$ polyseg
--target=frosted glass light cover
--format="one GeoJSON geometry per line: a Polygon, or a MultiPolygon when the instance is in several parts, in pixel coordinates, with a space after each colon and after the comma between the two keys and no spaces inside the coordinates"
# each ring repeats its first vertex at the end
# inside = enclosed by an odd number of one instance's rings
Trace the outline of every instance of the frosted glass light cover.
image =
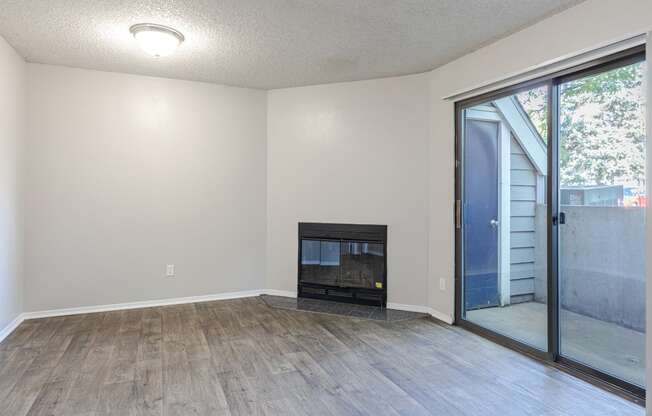
{"type": "Polygon", "coordinates": [[[149,24],[139,24],[131,27],[131,32],[142,50],[153,57],[163,57],[168,56],[174,52],[178,46],[182,43],[184,39],[182,34],[174,29],[159,25],[149,24]]]}

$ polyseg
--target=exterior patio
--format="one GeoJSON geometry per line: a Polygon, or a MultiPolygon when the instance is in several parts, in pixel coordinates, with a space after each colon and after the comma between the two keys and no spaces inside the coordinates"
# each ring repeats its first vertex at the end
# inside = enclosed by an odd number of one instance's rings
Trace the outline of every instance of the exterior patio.
{"type": "MultiPolygon", "coordinates": [[[[562,309],[560,319],[561,327],[562,353],[569,358],[623,379],[640,386],[645,386],[645,333],[562,309]]],[[[467,312],[467,320],[537,348],[546,348],[547,316],[547,305],[537,302],[527,302],[508,306],[473,310],[467,312]]]]}

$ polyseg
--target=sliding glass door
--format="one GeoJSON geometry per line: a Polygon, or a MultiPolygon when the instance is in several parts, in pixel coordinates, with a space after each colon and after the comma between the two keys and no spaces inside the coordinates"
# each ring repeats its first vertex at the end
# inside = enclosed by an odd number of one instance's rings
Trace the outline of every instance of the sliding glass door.
{"type": "Polygon", "coordinates": [[[463,179],[464,317],[470,322],[542,350],[547,349],[546,256],[547,210],[545,200],[547,166],[546,147],[547,137],[548,87],[542,86],[508,96],[484,101],[463,110],[463,179]]]}
{"type": "Polygon", "coordinates": [[[560,354],[579,363],[642,387],[645,383],[645,209],[647,202],[645,179],[645,141],[644,62],[635,62],[597,73],[562,80],[559,85],[559,219],[558,236],[559,240],[560,354]]]}
{"type": "Polygon", "coordinates": [[[456,317],[459,324],[503,343],[587,373],[624,388],[639,396],[645,393],[645,218],[646,194],[644,53],[641,48],[523,85],[457,103],[456,196],[456,317]]]}

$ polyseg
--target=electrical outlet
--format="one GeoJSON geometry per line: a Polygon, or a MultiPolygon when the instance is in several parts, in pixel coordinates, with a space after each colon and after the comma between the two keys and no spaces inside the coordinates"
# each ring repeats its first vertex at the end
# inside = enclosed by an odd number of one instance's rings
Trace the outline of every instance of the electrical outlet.
{"type": "Polygon", "coordinates": [[[175,268],[174,264],[170,264],[166,266],[166,275],[167,277],[171,277],[175,276],[175,268]]]}
{"type": "Polygon", "coordinates": [[[440,278],[440,283],[439,281],[440,290],[445,291],[446,289],[446,280],[444,278],[440,278]]]}

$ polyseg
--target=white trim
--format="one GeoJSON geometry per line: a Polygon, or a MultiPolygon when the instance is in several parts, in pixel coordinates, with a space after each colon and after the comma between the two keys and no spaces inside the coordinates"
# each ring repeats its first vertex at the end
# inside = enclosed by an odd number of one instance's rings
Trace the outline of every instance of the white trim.
{"type": "Polygon", "coordinates": [[[638,33],[633,33],[628,36],[595,46],[595,47],[585,49],[534,65],[523,70],[468,88],[462,90],[442,98],[445,100],[458,101],[480,95],[506,87],[522,83],[563,70],[640,45],[645,44],[646,40],[646,34],[638,33]]]}
{"type": "Polygon", "coordinates": [[[501,118],[496,109],[489,110],[483,109],[479,109],[476,107],[472,107],[464,110],[464,117],[465,121],[470,120],[474,120],[496,122],[502,122],[501,118]]]}
{"type": "Polygon", "coordinates": [[[1,342],[11,334],[25,319],[25,314],[19,314],[17,317],[1,330],[0,331],[0,342],[1,342]]]}
{"type": "Polygon", "coordinates": [[[438,311],[432,308],[424,306],[418,305],[412,305],[389,302],[388,301],[387,308],[405,311],[421,313],[429,314],[436,319],[441,321],[452,326],[453,322],[453,318],[449,315],[438,311]]]}
{"type": "Polygon", "coordinates": [[[390,309],[413,312],[430,314],[432,309],[426,306],[416,305],[402,304],[398,303],[388,302],[387,304],[387,308],[390,309]]]}
{"type": "Polygon", "coordinates": [[[454,321],[453,317],[449,315],[431,308],[429,313],[432,317],[441,321],[449,325],[453,325],[454,321]]]}
{"type": "Polygon", "coordinates": [[[277,296],[296,298],[297,296],[297,292],[293,291],[288,291],[272,289],[264,289],[262,294],[277,296]]]}
{"type": "Polygon", "coordinates": [[[546,202],[546,177],[545,175],[537,174],[536,181],[536,203],[539,204],[545,204],[546,202]]]}
{"type": "Polygon", "coordinates": [[[228,292],[217,294],[154,300],[115,304],[100,305],[38,311],[24,313],[24,319],[31,319],[60,316],[113,311],[174,305],[221,300],[258,296],[264,292],[261,290],[250,290],[248,291],[228,292]]]}
{"type": "Polygon", "coordinates": [[[505,306],[511,304],[511,195],[511,132],[509,124],[503,120],[500,124],[500,129],[498,145],[499,182],[498,237],[498,267],[499,291],[500,297],[499,301],[501,306],[505,306]]]}
{"type": "Polygon", "coordinates": [[[516,139],[519,143],[532,163],[540,174],[546,175],[547,169],[547,150],[543,141],[527,115],[523,113],[523,109],[514,96],[511,96],[495,100],[494,103],[505,119],[513,132],[516,139]]]}

